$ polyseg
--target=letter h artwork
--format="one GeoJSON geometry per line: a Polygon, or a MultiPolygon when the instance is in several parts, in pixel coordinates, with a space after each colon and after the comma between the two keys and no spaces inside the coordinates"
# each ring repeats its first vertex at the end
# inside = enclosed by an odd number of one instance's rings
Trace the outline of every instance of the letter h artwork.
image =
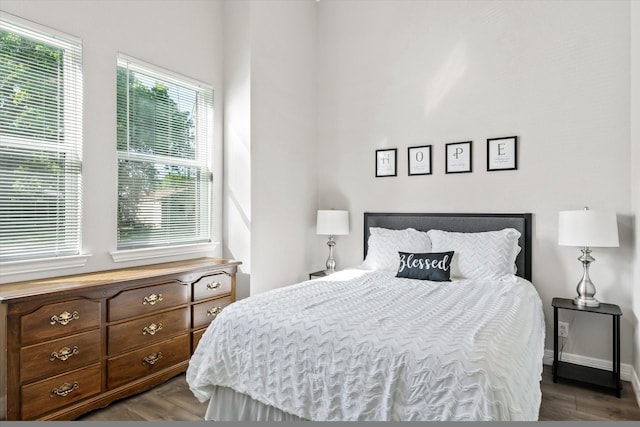
{"type": "Polygon", "coordinates": [[[397,174],[396,170],[397,164],[397,149],[384,149],[376,150],[376,177],[396,176],[397,174]]]}

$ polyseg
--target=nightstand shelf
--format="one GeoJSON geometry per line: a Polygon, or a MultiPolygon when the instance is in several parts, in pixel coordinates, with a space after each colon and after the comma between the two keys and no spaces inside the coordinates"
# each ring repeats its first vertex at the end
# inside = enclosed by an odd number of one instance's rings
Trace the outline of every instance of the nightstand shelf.
{"type": "Polygon", "coordinates": [[[571,299],[559,298],[553,298],[552,303],[554,310],[554,347],[553,378],[554,384],[560,378],[576,381],[599,386],[614,390],[618,398],[621,396],[622,384],[620,378],[620,318],[622,314],[620,307],[614,304],[601,303],[599,307],[584,307],[575,305],[571,299]],[[599,369],[567,362],[559,361],[558,340],[558,309],[565,309],[612,316],[613,337],[612,341],[612,370],[599,369]]]}
{"type": "Polygon", "coordinates": [[[587,383],[612,389],[616,388],[617,375],[611,371],[585,366],[567,362],[558,361],[556,369],[557,371],[557,376],[565,379],[587,383]]]}

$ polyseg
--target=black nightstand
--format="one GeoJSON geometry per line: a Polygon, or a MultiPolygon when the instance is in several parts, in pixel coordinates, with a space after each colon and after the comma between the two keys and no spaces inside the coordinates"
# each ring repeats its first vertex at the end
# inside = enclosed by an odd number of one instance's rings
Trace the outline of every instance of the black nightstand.
{"type": "Polygon", "coordinates": [[[328,275],[325,270],[321,270],[319,271],[313,272],[309,274],[309,280],[313,279],[314,278],[324,277],[328,275]]]}
{"type": "Polygon", "coordinates": [[[552,298],[552,304],[554,311],[554,345],[553,378],[555,384],[559,378],[568,379],[596,385],[615,390],[617,398],[621,397],[622,384],[620,378],[620,319],[622,312],[618,305],[612,304],[600,303],[600,307],[585,307],[574,304],[572,299],[558,298],[552,298]],[[612,350],[613,354],[613,363],[612,370],[607,370],[589,367],[567,362],[558,361],[558,309],[565,309],[607,315],[612,316],[613,336],[612,350]]]}

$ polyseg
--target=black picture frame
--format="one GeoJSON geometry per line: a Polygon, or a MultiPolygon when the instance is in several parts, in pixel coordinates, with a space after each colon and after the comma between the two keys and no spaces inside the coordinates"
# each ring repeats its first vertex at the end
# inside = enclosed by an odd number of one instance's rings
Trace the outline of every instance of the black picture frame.
{"type": "Polygon", "coordinates": [[[412,146],[407,148],[408,164],[408,176],[425,175],[432,175],[432,145],[422,145],[420,146],[412,146]]]}
{"type": "Polygon", "coordinates": [[[491,138],[487,138],[487,171],[514,170],[518,169],[517,155],[518,137],[516,136],[507,136],[509,137],[491,138]]]}
{"type": "Polygon", "coordinates": [[[449,174],[456,173],[467,173],[472,172],[472,162],[473,158],[472,145],[472,141],[465,141],[463,142],[445,143],[445,173],[449,174]]]}
{"type": "Polygon", "coordinates": [[[380,149],[376,150],[376,158],[375,156],[376,166],[375,164],[376,177],[386,177],[397,176],[397,148],[391,149],[380,149]]]}

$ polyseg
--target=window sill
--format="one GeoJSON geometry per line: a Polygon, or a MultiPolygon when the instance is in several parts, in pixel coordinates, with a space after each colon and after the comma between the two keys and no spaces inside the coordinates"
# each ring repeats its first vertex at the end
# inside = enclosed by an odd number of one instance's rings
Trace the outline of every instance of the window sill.
{"type": "Polygon", "coordinates": [[[124,250],[109,252],[114,262],[123,262],[149,259],[174,256],[189,255],[216,256],[211,253],[219,246],[217,242],[208,243],[185,245],[157,248],[151,248],[124,250]]]}
{"type": "Polygon", "coordinates": [[[4,262],[0,263],[0,277],[6,277],[20,274],[47,271],[70,268],[77,268],[85,266],[91,254],[87,254],[83,255],[79,255],[47,258],[31,260],[4,262]]]}

